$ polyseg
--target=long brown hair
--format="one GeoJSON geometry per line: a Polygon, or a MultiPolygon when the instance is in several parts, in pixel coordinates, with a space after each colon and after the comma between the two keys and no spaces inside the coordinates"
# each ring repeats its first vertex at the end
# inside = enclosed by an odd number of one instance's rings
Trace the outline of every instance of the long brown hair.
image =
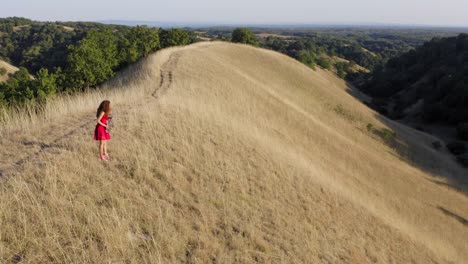
{"type": "Polygon", "coordinates": [[[101,102],[97,110],[96,117],[98,118],[101,113],[102,112],[106,112],[104,113],[108,115],[110,111],[110,102],[109,100],[105,100],[101,102]]]}

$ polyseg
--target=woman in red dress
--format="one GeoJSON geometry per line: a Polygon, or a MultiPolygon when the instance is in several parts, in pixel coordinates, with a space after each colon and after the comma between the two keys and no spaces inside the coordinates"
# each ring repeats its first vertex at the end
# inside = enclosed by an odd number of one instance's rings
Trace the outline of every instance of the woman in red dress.
{"type": "Polygon", "coordinates": [[[110,159],[109,155],[107,151],[107,142],[111,137],[107,130],[108,126],[108,120],[113,117],[110,117],[111,105],[109,100],[102,101],[97,110],[96,116],[97,118],[97,122],[94,135],[94,140],[99,141],[99,145],[100,159],[106,161],[110,159]]]}

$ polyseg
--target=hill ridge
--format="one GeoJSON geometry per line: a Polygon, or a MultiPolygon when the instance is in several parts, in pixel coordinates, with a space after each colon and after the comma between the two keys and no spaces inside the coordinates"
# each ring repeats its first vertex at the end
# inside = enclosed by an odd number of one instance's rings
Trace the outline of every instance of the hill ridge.
{"type": "Polygon", "coordinates": [[[349,95],[346,83],[335,76],[319,69],[315,71],[281,54],[251,47],[217,42],[163,50],[141,61],[104,85],[101,90],[74,97],[58,99],[46,109],[46,119],[51,125],[43,124],[41,119],[34,120],[27,130],[13,126],[3,133],[0,154],[8,162],[9,154],[41,146],[24,144],[37,138],[48,144],[47,137],[63,138],[61,148],[50,148],[22,164],[21,171],[10,170],[0,187],[0,236],[10,240],[8,245],[0,244],[0,259],[8,260],[20,251],[22,259],[53,260],[59,262],[65,258],[83,262],[105,262],[117,259],[138,262],[340,262],[355,263],[384,262],[462,262],[465,257],[466,227],[460,219],[466,219],[467,206],[465,194],[432,182],[438,181],[451,185],[451,177],[460,172],[453,161],[442,159],[444,152],[428,152],[426,148],[434,138],[382,118],[349,95]],[[95,107],[104,97],[113,101],[116,126],[110,144],[112,160],[109,164],[100,164],[95,156],[96,146],[91,140],[95,107]],[[413,166],[382,140],[366,130],[367,123],[395,130],[403,144],[417,135],[407,150],[410,156],[416,155],[413,166]],[[419,159],[427,159],[438,174],[429,173],[419,159]],[[68,138],[61,137],[70,129],[75,132],[68,138]],[[66,124],[84,124],[78,130],[66,124]],[[84,123],[74,121],[80,115],[84,123]],[[19,238],[18,233],[30,235],[19,238]],[[66,252],[64,256],[53,253],[66,252]]]}

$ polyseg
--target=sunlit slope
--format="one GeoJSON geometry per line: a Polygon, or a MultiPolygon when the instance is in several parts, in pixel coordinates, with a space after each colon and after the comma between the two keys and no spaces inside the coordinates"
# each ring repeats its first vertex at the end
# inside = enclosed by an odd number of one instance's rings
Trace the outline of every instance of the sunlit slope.
{"type": "Polygon", "coordinates": [[[0,68],[3,68],[7,71],[3,74],[0,74],[0,82],[3,82],[8,80],[9,78],[9,74],[13,74],[14,72],[18,71],[18,68],[2,60],[0,60],[0,68]]]}
{"type": "MultiPolygon", "coordinates": [[[[128,71],[108,86],[125,88],[120,92],[104,92],[114,103],[115,127],[110,145],[112,162],[104,165],[96,159],[96,146],[91,140],[93,124],[78,128],[55,147],[41,151],[33,161],[24,163],[2,184],[0,196],[0,253],[6,259],[19,255],[27,261],[44,260],[87,262],[141,262],[248,263],[256,262],[277,263],[461,263],[468,258],[468,228],[463,220],[468,218],[468,199],[464,193],[447,186],[462,183],[462,170],[444,153],[433,149],[430,144],[436,139],[383,119],[351,96],[345,83],[329,72],[311,69],[281,54],[247,46],[224,43],[203,43],[159,52],[128,71]],[[398,134],[391,147],[376,132],[389,125],[398,134]]],[[[72,115],[94,114],[87,102],[72,115]]],[[[26,134],[31,136],[44,130],[38,125],[26,134]]],[[[4,139],[1,144],[21,144],[13,140],[4,139]]],[[[98,97],[89,95],[89,100],[99,101],[98,97]]],[[[48,121],[60,120],[52,114],[48,121]]]]}

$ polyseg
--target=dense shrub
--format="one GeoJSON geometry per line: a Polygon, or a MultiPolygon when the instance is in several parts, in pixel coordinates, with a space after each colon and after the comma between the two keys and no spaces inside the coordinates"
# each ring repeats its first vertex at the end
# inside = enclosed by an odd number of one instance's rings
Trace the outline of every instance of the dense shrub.
{"type": "Polygon", "coordinates": [[[160,32],[161,47],[164,48],[174,46],[182,46],[191,43],[191,39],[189,34],[187,31],[180,29],[173,29],[167,30],[161,29],[160,32]]]}
{"type": "Polygon", "coordinates": [[[156,28],[149,28],[145,26],[137,26],[130,29],[126,32],[120,33],[117,42],[119,56],[119,60],[121,64],[127,64],[132,63],[138,60],[139,58],[144,57],[157,50],[161,47],[159,34],[159,30],[156,28]]]}
{"type": "Polygon", "coordinates": [[[56,82],[57,74],[50,74],[47,69],[41,69],[37,74],[36,78],[32,78],[26,68],[22,67],[14,73],[6,83],[0,83],[0,99],[2,105],[13,105],[18,106],[18,105],[44,102],[49,97],[55,94],[57,90],[56,82]]]}
{"type": "Polygon", "coordinates": [[[94,86],[106,80],[114,75],[114,69],[119,63],[117,55],[117,47],[115,37],[110,30],[100,31],[94,31],[94,30],[87,33],[86,37],[78,42],[76,46],[69,46],[68,66],[66,70],[66,73],[68,77],[67,88],[74,90],[78,88],[94,86]]]}
{"type": "Polygon", "coordinates": [[[250,30],[246,28],[237,28],[232,32],[232,36],[231,41],[235,43],[241,43],[248,44],[254,46],[258,46],[258,41],[254,33],[250,30]]]}

